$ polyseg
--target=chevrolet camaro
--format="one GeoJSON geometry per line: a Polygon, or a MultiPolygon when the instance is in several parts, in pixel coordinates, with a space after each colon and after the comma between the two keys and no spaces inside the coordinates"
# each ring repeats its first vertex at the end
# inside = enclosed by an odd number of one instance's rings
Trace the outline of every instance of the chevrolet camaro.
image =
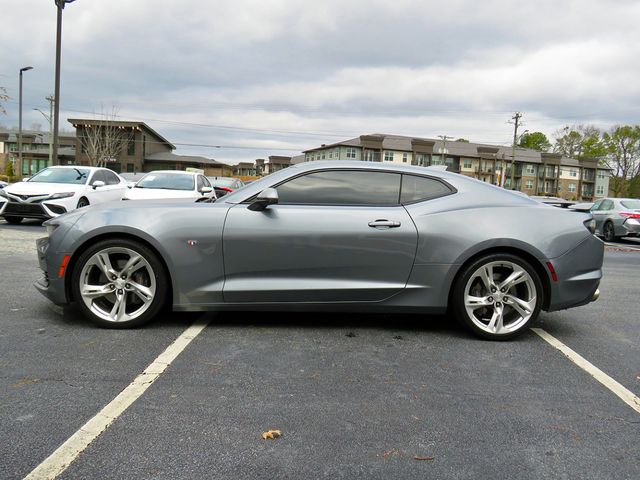
{"type": "Polygon", "coordinates": [[[177,311],[277,310],[447,314],[459,320],[474,333],[488,339],[508,339],[526,330],[542,311],[553,311],[587,304],[597,298],[605,244],[593,235],[595,226],[591,214],[575,213],[542,204],[525,196],[436,167],[418,167],[378,163],[329,161],[304,163],[278,171],[212,203],[194,203],[190,201],[145,201],[112,203],[77,210],[45,222],[48,236],[37,241],[39,264],[45,275],[34,286],[57,305],[75,303],[91,321],[101,326],[119,328],[138,326],[154,318],[165,306],[177,311]]]}

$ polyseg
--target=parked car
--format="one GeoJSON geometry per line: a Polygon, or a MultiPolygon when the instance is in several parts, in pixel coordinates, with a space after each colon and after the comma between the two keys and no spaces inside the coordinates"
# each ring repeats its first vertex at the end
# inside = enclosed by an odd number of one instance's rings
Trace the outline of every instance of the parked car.
{"type": "Polygon", "coordinates": [[[23,218],[44,219],[53,218],[75,209],[101,203],[120,199],[127,188],[125,180],[111,170],[105,168],[76,166],[54,166],[42,170],[28,180],[12,184],[0,190],[0,214],[7,222],[16,224],[21,222],[23,218]]]}
{"type": "Polygon", "coordinates": [[[614,241],[624,236],[640,236],[640,200],[636,199],[622,198],[605,198],[595,202],[591,208],[591,212],[596,222],[596,234],[600,235],[608,242],[614,241]]]}
{"type": "Polygon", "coordinates": [[[101,326],[116,328],[137,326],[154,318],[167,301],[177,311],[229,310],[374,311],[443,314],[448,310],[480,337],[504,340],[525,331],[541,310],[552,311],[586,304],[597,299],[605,244],[594,235],[592,216],[548,207],[525,197],[459,174],[431,168],[376,163],[331,161],[302,163],[274,173],[211,204],[158,202],[123,202],[72,213],[45,223],[50,236],[38,241],[39,263],[45,275],[34,286],[56,304],[75,302],[89,319],[101,326]]]}
{"type": "Polygon", "coordinates": [[[130,189],[124,195],[122,200],[130,200],[184,198],[200,199],[202,201],[206,201],[215,200],[215,193],[210,183],[206,177],[200,173],[172,170],[151,171],[144,176],[130,189]]]}
{"type": "Polygon", "coordinates": [[[131,188],[147,173],[141,172],[123,172],[125,173],[120,173],[120,176],[125,179],[129,188],[131,188]]]}
{"type": "Polygon", "coordinates": [[[207,177],[215,190],[218,197],[221,197],[227,194],[244,187],[244,183],[240,180],[235,178],[229,177],[207,177]]]}
{"type": "Polygon", "coordinates": [[[1,189],[7,186],[8,184],[7,182],[1,181],[0,182],[0,189],[1,189]]]}
{"type": "Polygon", "coordinates": [[[548,196],[531,196],[530,198],[545,204],[561,208],[569,208],[576,203],[575,201],[567,200],[558,197],[548,196]]]}

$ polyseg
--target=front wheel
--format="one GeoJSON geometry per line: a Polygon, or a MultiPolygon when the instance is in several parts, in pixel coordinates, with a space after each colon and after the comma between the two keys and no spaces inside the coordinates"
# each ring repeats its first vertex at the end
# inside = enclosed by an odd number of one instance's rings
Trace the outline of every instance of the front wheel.
{"type": "Polygon", "coordinates": [[[515,255],[507,254],[492,254],[478,259],[466,267],[456,282],[452,296],[453,308],[456,318],[473,331],[478,336],[493,340],[504,340],[514,337],[527,329],[538,316],[542,303],[542,285],[538,275],[530,264],[515,255]]]}
{"type": "Polygon", "coordinates": [[[165,302],[165,297],[168,290],[166,273],[162,264],[155,253],[146,246],[134,241],[126,240],[107,239],[96,244],[81,254],[73,270],[72,281],[73,295],[83,313],[93,322],[103,327],[112,328],[127,328],[139,326],[151,320],[160,310],[165,302]]]}

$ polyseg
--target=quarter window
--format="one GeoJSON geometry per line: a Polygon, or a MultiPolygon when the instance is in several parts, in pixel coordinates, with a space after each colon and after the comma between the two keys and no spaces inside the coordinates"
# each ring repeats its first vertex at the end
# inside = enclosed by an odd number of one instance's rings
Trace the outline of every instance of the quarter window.
{"type": "Polygon", "coordinates": [[[105,180],[107,185],[116,185],[120,183],[119,179],[115,174],[110,171],[104,170],[103,172],[105,180]]]}
{"type": "Polygon", "coordinates": [[[340,170],[311,173],[291,180],[277,187],[279,199],[279,204],[346,205],[378,205],[389,206],[398,204],[400,189],[400,175],[394,173],[340,170]]]}
{"type": "Polygon", "coordinates": [[[402,183],[401,202],[403,204],[426,200],[446,195],[452,193],[451,189],[441,182],[431,178],[413,175],[403,175],[402,183]]]}

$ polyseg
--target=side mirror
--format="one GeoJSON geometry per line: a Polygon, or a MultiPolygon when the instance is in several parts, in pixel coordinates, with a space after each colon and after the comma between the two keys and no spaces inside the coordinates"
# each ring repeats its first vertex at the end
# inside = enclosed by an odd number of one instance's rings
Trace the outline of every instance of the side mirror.
{"type": "Polygon", "coordinates": [[[105,182],[103,181],[97,180],[92,183],[92,186],[94,190],[98,188],[98,187],[102,187],[105,186],[105,182]]]}
{"type": "Polygon", "coordinates": [[[213,188],[211,187],[204,186],[200,189],[200,193],[201,191],[202,195],[205,195],[211,193],[213,190],[213,188]]]}
{"type": "Polygon", "coordinates": [[[23,177],[21,181],[23,182],[27,182],[29,181],[31,177],[23,177]]]}
{"type": "Polygon", "coordinates": [[[278,204],[279,199],[277,191],[273,188],[267,188],[260,193],[256,198],[253,203],[250,204],[248,208],[253,211],[263,211],[270,205],[278,204]]]}

